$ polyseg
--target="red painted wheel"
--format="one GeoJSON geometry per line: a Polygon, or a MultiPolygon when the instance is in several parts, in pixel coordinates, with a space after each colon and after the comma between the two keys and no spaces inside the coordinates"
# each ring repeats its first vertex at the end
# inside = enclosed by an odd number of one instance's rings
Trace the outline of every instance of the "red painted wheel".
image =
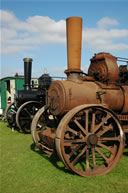
{"type": "Polygon", "coordinates": [[[116,165],[118,163],[123,152],[125,142],[124,138],[124,134],[119,120],[113,112],[106,108],[102,106],[98,105],[82,105],[73,109],[66,114],[61,120],[57,129],[56,138],[56,146],[57,152],[65,165],[71,170],[75,173],[82,176],[92,176],[105,174],[112,170],[116,165]]]}

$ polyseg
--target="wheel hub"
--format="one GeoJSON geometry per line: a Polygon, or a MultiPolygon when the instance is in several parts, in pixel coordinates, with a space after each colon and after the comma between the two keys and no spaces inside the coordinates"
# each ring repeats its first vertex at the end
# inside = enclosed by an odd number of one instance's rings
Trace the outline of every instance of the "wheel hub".
{"type": "Polygon", "coordinates": [[[98,137],[94,134],[92,134],[88,136],[87,141],[87,145],[90,146],[96,146],[98,141],[98,137]]]}

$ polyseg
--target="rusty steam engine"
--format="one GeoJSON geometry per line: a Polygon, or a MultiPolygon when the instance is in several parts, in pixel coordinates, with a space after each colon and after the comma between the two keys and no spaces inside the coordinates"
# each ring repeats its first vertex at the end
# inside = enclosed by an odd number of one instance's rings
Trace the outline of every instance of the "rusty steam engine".
{"type": "Polygon", "coordinates": [[[54,153],[56,151],[65,166],[73,172],[79,175],[84,176],[102,175],[109,172],[118,163],[123,152],[126,140],[125,139],[125,133],[128,133],[128,85],[126,81],[122,83],[118,81],[119,73],[119,68],[117,64],[117,58],[108,53],[103,53],[95,54],[91,61],[91,63],[86,76],[80,68],[81,58],[82,26],[82,18],[76,17],[71,17],[66,20],[67,40],[67,48],[68,68],[65,72],[67,76],[67,80],[53,81],[48,91],[46,99],[46,105],[41,108],[36,114],[33,119],[31,127],[32,136],[35,143],[43,152],[50,154],[54,153]]]}

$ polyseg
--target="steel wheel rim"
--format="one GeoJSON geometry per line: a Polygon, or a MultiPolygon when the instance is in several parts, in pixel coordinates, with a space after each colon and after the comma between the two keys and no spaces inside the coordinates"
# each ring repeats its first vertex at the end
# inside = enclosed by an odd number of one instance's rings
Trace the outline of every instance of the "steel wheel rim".
{"type": "Polygon", "coordinates": [[[124,134],[118,119],[112,112],[105,108],[101,106],[90,105],[90,106],[86,105],[82,105],[73,109],[68,113],[65,116],[60,123],[57,129],[56,142],[56,148],[59,155],[62,160],[67,167],[74,172],[79,175],[84,176],[92,176],[105,174],[112,170],[113,167],[118,163],[123,152],[124,146],[124,134]],[[84,131],[83,128],[84,128],[77,119],[74,118],[76,127],[75,132],[71,127],[71,123],[69,127],[71,120],[76,114],[84,112],[88,112],[88,118],[90,115],[88,110],[93,108],[97,113],[99,110],[100,114],[103,110],[105,117],[101,119],[101,123],[96,123],[96,114],[92,113],[93,114],[91,120],[90,126],[88,121],[84,123],[86,128],[88,124],[88,130],[84,131]],[[110,137],[105,137],[108,133],[115,136],[110,139],[110,137]],[[112,124],[115,124],[114,127],[116,126],[116,131],[111,129],[112,124]],[[81,133],[81,138],[77,136],[77,132],[81,133]],[[108,131],[106,124],[110,123],[109,124],[108,131]],[[102,126],[103,131],[100,130],[102,126]],[[70,141],[72,137],[72,142],[70,141]],[[89,130],[92,128],[92,131],[89,130]]]}

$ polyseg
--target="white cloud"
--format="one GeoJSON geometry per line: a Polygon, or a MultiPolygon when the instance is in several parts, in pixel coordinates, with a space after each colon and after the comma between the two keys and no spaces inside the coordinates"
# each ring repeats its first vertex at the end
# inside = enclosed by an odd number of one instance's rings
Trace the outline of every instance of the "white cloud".
{"type": "Polygon", "coordinates": [[[110,17],[105,17],[103,18],[97,22],[98,27],[103,28],[110,26],[115,26],[119,25],[119,23],[116,19],[108,18],[110,17]]]}
{"type": "Polygon", "coordinates": [[[5,45],[7,46],[2,46],[1,49],[2,54],[8,55],[9,54],[13,54],[16,53],[14,54],[20,53],[26,50],[31,50],[35,49],[31,46],[27,46],[17,45],[5,45]]]}
{"type": "Polygon", "coordinates": [[[10,39],[17,36],[17,34],[15,30],[4,28],[2,28],[1,31],[2,40],[3,38],[5,42],[6,39],[10,39]]]}
{"type": "Polygon", "coordinates": [[[66,29],[66,25],[64,20],[61,20],[57,22],[47,16],[34,16],[30,17],[25,21],[21,21],[14,16],[13,13],[7,11],[1,10],[0,9],[0,13],[1,19],[0,17],[1,25],[1,40],[0,38],[1,44],[1,50],[2,54],[15,54],[26,51],[26,50],[37,49],[38,46],[44,44],[55,44],[53,43],[60,44],[64,44],[66,41],[66,35],[65,37],[66,29]]]}
{"type": "Polygon", "coordinates": [[[117,20],[106,17],[104,18],[103,18],[98,22],[97,23],[97,27],[95,28],[87,28],[83,33],[83,39],[85,43],[86,44],[92,49],[99,52],[101,51],[114,52],[124,50],[128,50],[128,29],[116,29],[112,27],[119,24],[119,22],[117,20]],[[108,25],[111,25],[111,28],[106,29],[108,25]],[[126,43],[123,43],[124,42],[126,43]]]}
{"type": "Polygon", "coordinates": [[[16,17],[15,16],[12,12],[9,12],[4,10],[0,10],[0,17],[1,25],[11,25],[15,23],[16,22],[17,23],[18,22],[16,17]]]}
{"type": "Polygon", "coordinates": [[[31,31],[31,32],[35,32],[42,33],[40,32],[44,33],[42,32],[53,33],[64,33],[65,35],[65,21],[63,20],[58,21],[60,22],[56,22],[52,19],[47,16],[32,16],[34,17],[30,17],[27,19],[28,27],[30,28],[25,28],[31,31]]]}
{"type": "MultiPolygon", "coordinates": [[[[1,52],[6,55],[11,54],[24,53],[27,51],[40,48],[41,45],[46,44],[66,44],[66,25],[65,20],[56,21],[52,19],[47,16],[33,16],[29,17],[24,21],[19,20],[13,13],[4,10],[0,10],[1,32],[1,52]]],[[[84,44],[95,51],[107,51],[107,52],[123,50],[128,50],[128,41],[124,43],[124,40],[128,39],[128,29],[124,29],[114,28],[120,25],[118,21],[109,17],[105,17],[97,22],[97,27],[93,28],[87,28],[83,29],[83,40],[84,44]]]]}
{"type": "Polygon", "coordinates": [[[110,30],[95,28],[90,28],[86,29],[83,33],[83,36],[84,40],[88,42],[88,40],[90,41],[98,38],[99,39],[104,40],[111,39],[111,40],[123,38],[128,38],[128,30],[124,29],[126,30],[122,29],[110,29],[110,30]]]}

